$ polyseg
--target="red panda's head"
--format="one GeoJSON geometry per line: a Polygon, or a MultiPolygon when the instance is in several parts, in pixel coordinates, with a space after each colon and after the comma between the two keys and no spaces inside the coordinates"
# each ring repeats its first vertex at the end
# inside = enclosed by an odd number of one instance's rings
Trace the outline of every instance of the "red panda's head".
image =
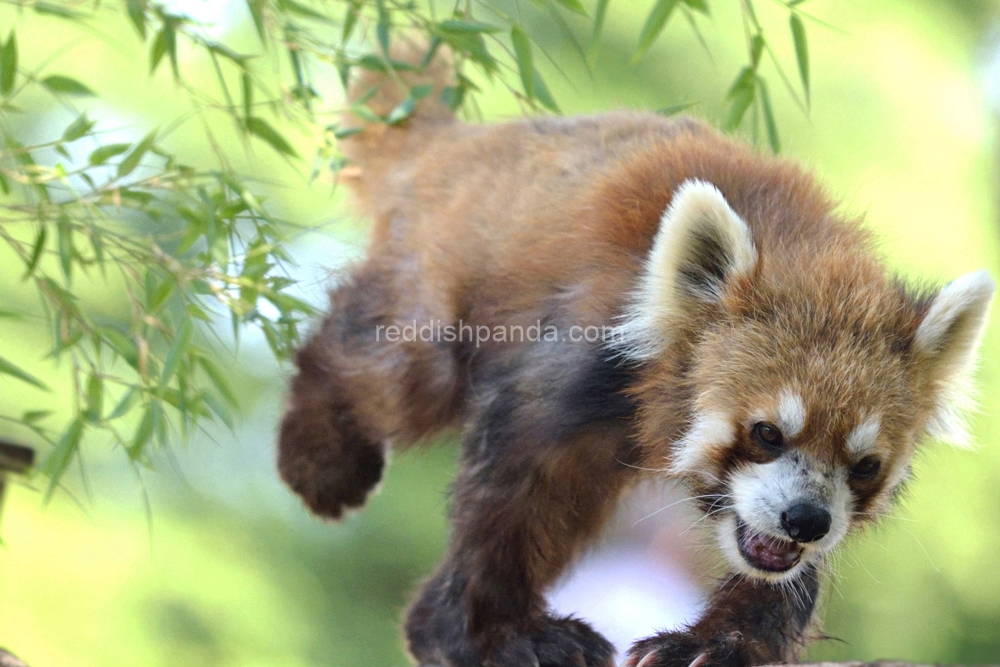
{"type": "Polygon", "coordinates": [[[955,280],[935,294],[916,295],[888,277],[859,234],[790,240],[764,221],[751,229],[714,186],[701,181],[687,181],[677,190],[663,219],[637,290],[624,319],[621,351],[648,369],[639,429],[647,445],[666,434],[677,403],[657,399],[657,377],[667,384],[682,372],[688,407],[682,435],[666,445],[666,469],[688,480],[712,519],[719,542],[732,565],[745,574],[771,580],[786,579],[833,548],[851,530],[881,515],[907,475],[915,445],[925,434],[964,443],[962,412],[971,371],[995,284],[984,271],[955,280]]]}

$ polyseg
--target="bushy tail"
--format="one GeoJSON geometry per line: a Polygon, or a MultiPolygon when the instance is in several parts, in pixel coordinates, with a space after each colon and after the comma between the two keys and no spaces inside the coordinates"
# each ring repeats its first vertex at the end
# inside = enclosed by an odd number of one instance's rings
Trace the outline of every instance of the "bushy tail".
{"type": "Polygon", "coordinates": [[[427,139],[424,135],[456,120],[454,112],[442,98],[442,92],[455,85],[452,58],[446,47],[440,45],[426,66],[421,66],[428,56],[428,47],[400,41],[392,50],[388,65],[384,71],[357,68],[347,91],[348,108],[341,120],[341,128],[358,128],[362,131],[341,140],[341,150],[355,168],[346,172],[348,177],[367,177],[366,172],[377,171],[403,158],[416,142],[427,139]],[[362,110],[365,117],[349,110],[354,105],[362,105],[382,119],[390,119],[392,123],[375,120],[362,110]],[[412,100],[412,111],[402,106],[407,100],[412,100]]]}

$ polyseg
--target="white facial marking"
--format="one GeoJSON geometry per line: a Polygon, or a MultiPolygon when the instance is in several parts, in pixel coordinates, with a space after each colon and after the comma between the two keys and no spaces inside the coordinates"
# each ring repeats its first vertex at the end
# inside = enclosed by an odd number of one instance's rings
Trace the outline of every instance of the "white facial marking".
{"type": "Polygon", "coordinates": [[[727,513],[716,524],[715,529],[717,539],[724,557],[736,571],[748,576],[768,580],[778,580],[798,570],[798,564],[786,573],[773,573],[760,570],[751,566],[742,555],[739,546],[737,532],[737,520],[735,515],[727,513]]]}
{"type": "Polygon", "coordinates": [[[876,416],[867,419],[855,427],[848,435],[846,439],[846,443],[849,450],[855,457],[860,458],[874,450],[881,428],[881,423],[880,418],[876,416]]]}
{"type": "Polygon", "coordinates": [[[670,469],[673,474],[695,473],[707,478],[711,481],[717,481],[710,465],[707,465],[708,459],[713,451],[723,448],[731,444],[735,436],[732,421],[727,414],[716,411],[697,412],[689,430],[674,446],[670,469]]]}
{"type": "Polygon", "coordinates": [[[853,495],[848,482],[848,472],[839,468],[833,471],[832,494],[828,507],[831,514],[831,524],[830,529],[826,536],[816,543],[821,551],[829,551],[839,543],[847,533],[850,527],[853,504],[853,495]]]}
{"type": "Polygon", "coordinates": [[[777,418],[778,424],[784,434],[790,437],[798,435],[804,427],[806,420],[806,409],[801,396],[786,389],[779,397],[777,418]]]}
{"type": "Polygon", "coordinates": [[[884,488],[891,493],[897,486],[907,480],[911,473],[911,468],[908,460],[901,460],[894,465],[890,470],[885,483],[884,488]]]}

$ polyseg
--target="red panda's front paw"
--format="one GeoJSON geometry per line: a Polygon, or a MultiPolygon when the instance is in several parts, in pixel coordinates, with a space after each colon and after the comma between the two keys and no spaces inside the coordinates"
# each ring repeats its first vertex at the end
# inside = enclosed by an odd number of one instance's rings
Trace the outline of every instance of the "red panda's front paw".
{"type": "Polygon", "coordinates": [[[748,667],[752,662],[742,655],[741,648],[744,640],[739,632],[734,632],[718,635],[706,640],[692,633],[684,632],[666,632],[637,642],[632,646],[622,667],[748,667]]]}
{"type": "Polygon", "coordinates": [[[615,651],[612,644],[583,621],[572,617],[549,617],[543,623],[539,631],[533,638],[533,649],[540,667],[615,667],[615,651]]]}

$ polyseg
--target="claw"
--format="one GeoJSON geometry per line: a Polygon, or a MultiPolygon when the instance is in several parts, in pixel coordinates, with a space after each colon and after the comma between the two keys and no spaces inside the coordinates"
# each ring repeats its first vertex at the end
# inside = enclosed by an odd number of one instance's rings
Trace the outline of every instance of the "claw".
{"type": "Polygon", "coordinates": [[[631,654],[626,657],[626,659],[621,663],[620,667],[636,667],[637,662],[638,662],[636,654],[631,654]]]}
{"type": "Polygon", "coordinates": [[[639,662],[635,667],[648,667],[657,656],[657,652],[654,650],[646,654],[639,662]]]}
{"type": "Polygon", "coordinates": [[[705,664],[708,660],[709,656],[708,652],[703,652],[696,657],[689,665],[688,667],[700,667],[705,664]]]}

